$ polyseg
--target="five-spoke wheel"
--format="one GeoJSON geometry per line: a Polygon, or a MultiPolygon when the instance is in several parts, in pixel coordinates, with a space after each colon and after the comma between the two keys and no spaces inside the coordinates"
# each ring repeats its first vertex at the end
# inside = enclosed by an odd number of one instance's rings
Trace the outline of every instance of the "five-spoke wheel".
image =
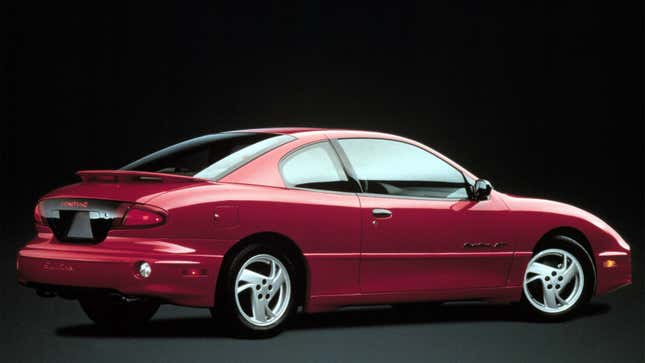
{"type": "Polygon", "coordinates": [[[239,270],[236,280],[236,290],[235,299],[238,311],[249,323],[258,326],[265,326],[270,325],[281,318],[287,310],[291,297],[291,283],[288,271],[277,257],[267,254],[259,254],[248,259],[239,270]]]}
{"type": "Polygon", "coordinates": [[[583,302],[589,298],[593,279],[593,265],[586,251],[573,240],[564,237],[561,240],[536,253],[529,262],[524,275],[523,288],[524,299],[528,307],[542,317],[560,317],[568,314],[583,302]]]}
{"type": "Polygon", "coordinates": [[[558,313],[564,311],[577,302],[581,295],[584,285],[584,275],[580,263],[571,253],[558,249],[547,249],[536,254],[529,264],[524,277],[524,292],[529,302],[536,308],[546,313],[558,313]]]}
{"type": "Polygon", "coordinates": [[[294,311],[296,307],[296,300],[295,267],[288,255],[284,250],[261,244],[250,244],[237,253],[231,260],[226,262],[220,282],[218,286],[219,292],[217,296],[216,307],[213,311],[218,317],[228,321],[236,334],[241,336],[252,337],[269,336],[277,333],[283,328],[288,318],[294,311]]]}

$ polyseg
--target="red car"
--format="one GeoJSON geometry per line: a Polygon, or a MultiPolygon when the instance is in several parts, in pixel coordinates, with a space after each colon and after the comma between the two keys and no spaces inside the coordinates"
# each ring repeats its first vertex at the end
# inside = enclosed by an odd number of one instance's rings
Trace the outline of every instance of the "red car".
{"type": "Polygon", "coordinates": [[[249,335],[268,335],[281,329],[299,305],[310,314],[350,305],[461,300],[520,302],[537,316],[549,319],[566,317],[593,296],[606,293],[631,283],[630,247],[610,226],[590,213],[562,203],[503,194],[441,154],[417,142],[385,133],[328,129],[274,128],[217,133],[182,142],[137,160],[119,170],[79,171],[81,182],[54,190],[41,198],[34,211],[37,236],[17,253],[18,282],[36,289],[39,295],[78,299],[82,308],[95,323],[117,326],[148,321],[162,303],[208,308],[225,318],[237,332],[249,335]]]}

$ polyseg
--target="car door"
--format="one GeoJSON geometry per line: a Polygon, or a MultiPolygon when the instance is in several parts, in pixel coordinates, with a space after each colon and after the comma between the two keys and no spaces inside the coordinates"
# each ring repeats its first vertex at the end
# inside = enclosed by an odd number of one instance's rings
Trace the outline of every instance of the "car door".
{"type": "Polygon", "coordinates": [[[309,283],[308,288],[309,296],[355,294],[359,292],[359,273],[361,233],[360,229],[361,211],[357,193],[360,189],[356,181],[348,177],[336,152],[329,141],[325,140],[307,144],[289,153],[280,161],[280,172],[285,185],[288,189],[288,203],[283,204],[284,209],[277,214],[275,206],[281,201],[276,200],[266,218],[272,220],[289,221],[288,235],[298,242],[307,259],[309,283]]]}
{"type": "Polygon", "coordinates": [[[360,279],[361,291],[365,293],[465,289],[504,286],[512,258],[512,245],[507,241],[499,240],[496,219],[507,210],[504,203],[494,196],[486,201],[469,200],[466,180],[461,172],[430,152],[417,146],[400,141],[382,139],[354,138],[335,141],[345,162],[363,189],[360,195],[362,232],[360,279]]]}

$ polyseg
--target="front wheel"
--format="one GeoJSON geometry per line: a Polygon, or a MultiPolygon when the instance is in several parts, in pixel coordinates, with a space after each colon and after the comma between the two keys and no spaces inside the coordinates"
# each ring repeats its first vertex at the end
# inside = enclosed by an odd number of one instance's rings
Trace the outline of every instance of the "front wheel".
{"type": "Polygon", "coordinates": [[[568,317],[581,305],[590,299],[592,294],[595,276],[593,263],[587,252],[578,244],[569,238],[564,237],[560,239],[560,243],[552,244],[537,252],[529,262],[524,276],[523,287],[523,302],[525,307],[539,318],[554,320],[568,317]]]}
{"type": "Polygon", "coordinates": [[[218,299],[217,305],[217,315],[227,320],[233,329],[235,334],[245,337],[263,337],[277,334],[284,326],[289,316],[294,313],[296,306],[294,276],[295,272],[294,266],[286,254],[280,250],[257,244],[245,248],[232,260],[225,274],[221,294],[218,299]]]}

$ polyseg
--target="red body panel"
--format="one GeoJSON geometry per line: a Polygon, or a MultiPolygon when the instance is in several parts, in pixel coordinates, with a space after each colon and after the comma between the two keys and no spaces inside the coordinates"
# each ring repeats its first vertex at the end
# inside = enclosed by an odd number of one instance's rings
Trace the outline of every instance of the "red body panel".
{"type": "Polygon", "coordinates": [[[92,246],[73,246],[52,242],[53,237],[51,233],[40,233],[26,248],[20,250],[18,259],[19,279],[24,282],[34,282],[61,285],[115,289],[124,294],[160,297],[176,304],[202,306],[209,306],[213,304],[213,294],[205,294],[204,291],[214,291],[216,278],[221,262],[221,255],[211,247],[212,240],[183,240],[181,244],[159,240],[140,238],[111,237],[102,242],[100,247],[92,246]],[[135,265],[141,261],[149,261],[155,270],[147,280],[136,277],[135,265]],[[201,272],[199,276],[193,276],[188,272],[194,269],[201,272]]]}
{"type": "Polygon", "coordinates": [[[401,292],[419,290],[442,290],[499,287],[505,286],[513,252],[512,242],[498,233],[495,220],[499,214],[506,211],[506,205],[497,197],[481,202],[450,200],[407,199],[378,196],[360,196],[363,218],[363,233],[361,279],[361,292],[401,292]],[[481,251],[477,249],[466,250],[463,244],[477,242],[504,243],[500,248],[481,251]],[[371,211],[376,208],[383,208],[392,211],[392,217],[384,219],[373,218],[371,211]]]}
{"type": "Polygon", "coordinates": [[[146,229],[112,229],[105,240],[95,245],[83,245],[59,242],[48,227],[38,226],[38,235],[18,253],[18,277],[21,282],[115,289],[125,294],[156,296],[172,303],[193,306],[213,306],[217,279],[224,255],[238,242],[255,234],[268,232],[281,235],[293,241],[303,256],[307,270],[306,310],[311,312],[327,310],[346,305],[425,300],[481,299],[499,301],[519,301],[523,274],[535,244],[549,231],[563,227],[575,229],[585,236],[591,246],[597,274],[597,295],[631,283],[630,248],[616,232],[595,216],[569,205],[543,200],[514,197],[493,191],[489,200],[483,201],[404,198],[285,188],[277,164],[285,154],[303,145],[328,138],[359,137],[387,138],[412,143],[440,156],[472,178],[476,177],[433,150],[407,139],[381,133],[335,130],[273,129],[266,132],[290,134],[297,138],[255,159],[216,182],[184,177],[158,175],[159,181],[137,182],[138,172],[84,172],[83,182],[55,190],[42,198],[86,198],[149,204],[167,211],[166,224],[146,229]],[[147,279],[136,277],[135,265],[141,261],[151,262],[153,274],[147,279]],[[392,210],[392,217],[377,220],[371,212],[375,207],[392,210]],[[466,243],[488,243],[480,248],[465,248],[466,243]],[[615,267],[604,268],[606,259],[615,260],[615,267]],[[119,179],[111,182],[100,179],[102,174],[119,179]]]}

